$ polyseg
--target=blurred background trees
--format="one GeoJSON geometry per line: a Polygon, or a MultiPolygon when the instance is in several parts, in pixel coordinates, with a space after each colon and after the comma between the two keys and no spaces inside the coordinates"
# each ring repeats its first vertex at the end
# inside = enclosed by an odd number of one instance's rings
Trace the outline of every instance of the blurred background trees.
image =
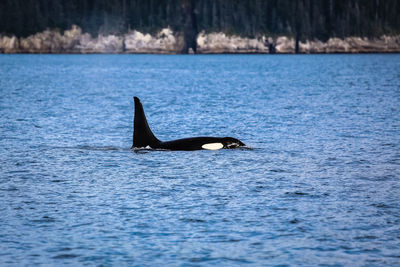
{"type": "Polygon", "coordinates": [[[0,33],[8,35],[25,36],[45,30],[46,28],[63,30],[69,29],[74,23],[93,35],[114,33],[118,34],[127,32],[134,29],[144,32],[154,33],[162,28],[169,27],[176,31],[187,32],[191,26],[194,33],[201,31],[212,32],[222,32],[251,37],[266,34],[270,36],[285,35],[294,37],[299,40],[308,39],[315,39],[326,40],[331,37],[362,36],[368,37],[379,36],[383,34],[398,34],[400,30],[400,1],[396,0],[0,0],[0,33]]]}

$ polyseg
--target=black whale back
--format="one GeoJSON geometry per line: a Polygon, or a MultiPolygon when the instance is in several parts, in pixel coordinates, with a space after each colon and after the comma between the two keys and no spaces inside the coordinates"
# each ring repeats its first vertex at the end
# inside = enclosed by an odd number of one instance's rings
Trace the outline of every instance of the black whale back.
{"type": "Polygon", "coordinates": [[[180,150],[187,150],[185,151],[207,149],[214,150],[224,148],[236,148],[246,145],[236,138],[228,137],[196,137],[186,138],[164,142],[162,142],[156,138],[150,129],[141,103],[138,97],[134,97],[135,108],[134,123],[133,143],[132,148],[144,148],[149,147],[153,149],[180,150]]]}
{"type": "Polygon", "coordinates": [[[151,130],[147,122],[143,107],[139,99],[140,98],[134,97],[135,108],[134,123],[133,143],[132,148],[135,147],[146,147],[148,146],[153,147],[157,147],[160,142],[154,135],[151,130]]]}

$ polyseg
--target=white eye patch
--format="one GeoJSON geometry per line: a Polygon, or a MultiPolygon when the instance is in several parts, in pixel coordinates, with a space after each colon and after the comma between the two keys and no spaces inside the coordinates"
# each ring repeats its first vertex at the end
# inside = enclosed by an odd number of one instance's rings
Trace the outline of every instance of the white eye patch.
{"type": "Polygon", "coordinates": [[[210,143],[202,145],[203,150],[204,149],[211,150],[217,150],[223,148],[223,144],[221,143],[210,143]]]}

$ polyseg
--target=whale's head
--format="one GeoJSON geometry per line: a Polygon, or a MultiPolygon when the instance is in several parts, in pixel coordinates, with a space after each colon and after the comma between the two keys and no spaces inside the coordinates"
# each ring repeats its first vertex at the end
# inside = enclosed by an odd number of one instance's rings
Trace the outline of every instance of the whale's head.
{"type": "Polygon", "coordinates": [[[245,144],[239,140],[235,138],[229,137],[224,137],[222,143],[223,141],[223,144],[224,148],[228,148],[229,149],[241,147],[245,146],[245,144]]]}

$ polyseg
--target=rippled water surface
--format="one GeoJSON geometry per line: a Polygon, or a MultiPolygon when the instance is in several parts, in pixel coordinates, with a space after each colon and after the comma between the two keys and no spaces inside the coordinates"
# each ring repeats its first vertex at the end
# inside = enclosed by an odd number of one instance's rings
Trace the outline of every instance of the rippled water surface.
{"type": "Polygon", "coordinates": [[[200,56],[111,55],[1,55],[0,62],[0,266],[47,265],[101,265],[105,266],[160,265],[331,265],[400,265],[400,55],[224,55],[200,56]],[[130,150],[132,138],[133,99],[135,95],[141,98],[152,130],[160,140],[168,140],[193,136],[230,136],[238,138],[253,149],[181,152],[130,150]]]}

